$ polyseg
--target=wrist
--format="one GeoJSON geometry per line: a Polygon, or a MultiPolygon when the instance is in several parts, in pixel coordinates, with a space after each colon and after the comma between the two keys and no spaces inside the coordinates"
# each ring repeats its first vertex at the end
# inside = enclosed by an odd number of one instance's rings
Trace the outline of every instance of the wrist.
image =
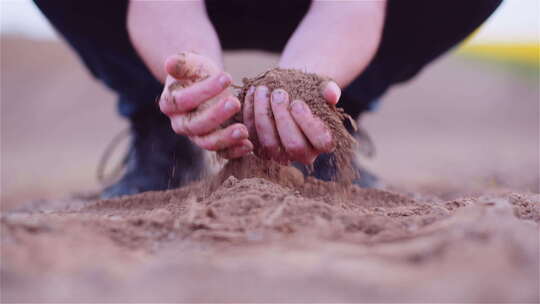
{"type": "Polygon", "coordinates": [[[384,1],[371,2],[367,1],[347,2],[337,4],[333,2],[316,1],[296,31],[287,44],[278,66],[282,68],[291,68],[332,78],[341,87],[345,87],[357,77],[367,66],[377,52],[382,34],[386,7],[384,1]]]}
{"type": "Polygon", "coordinates": [[[167,76],[164,70],[164,63],[169,56],[185,52],[190,52],[199,54],[209,58],[222,70],[223,64],[221,57],[221,49],[217,35],[208,18],[202,1],[174,1],[168,2],[130,1],[128,8],[127,28],[132,43],[136,51],[152,73],[157,79],[163,82],[167,76]]]}

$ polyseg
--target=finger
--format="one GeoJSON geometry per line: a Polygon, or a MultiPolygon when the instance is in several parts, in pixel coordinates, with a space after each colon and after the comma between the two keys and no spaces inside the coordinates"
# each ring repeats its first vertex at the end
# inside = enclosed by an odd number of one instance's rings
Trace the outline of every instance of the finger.
{"type": "Polygon", "coordinates": [[[174,82],[165,89],[169,92],[163,94],[165,98],[160,99],[160,110],[167,115],[184,113],[192,110],[198,107],[202,103],[222,93],[230,84],[232,80],[229,74],[225,73],[221,73],[199,82],[195,83],[188,87],[180,89],[172,89],[171,86],[174,86],[174,82]]]}
{"type": "Polygon", "coordinates": [[[222,150],[217,153],[222,157],[228,159],[232,159],[241,157],[245,156],[253,151],[253,145],[249,140],[245,139],[239,145],[223,150],[222,150]]]}
{"type": "Polygon", "coordinates": [[[274,124],[274,119],[272,115],[270,104],[268,88],[264,86],[260,86],[255,89],[254,96],[254,114],[255,126],[260,144],[268,155],[273,158],[278,158],[280,154],[280,146],[278,134],[274,124]]]}
{"type": "Polygon", "coordinates": [[[312,145],[317,151],[324,152],[331,152],[335,147],[331,132],[322,120],[313,114],[308,106],[301,100],[294,100],[291,105],[291,113],[296,123],[312,145]]]}
{"type": "Polygon", "coordinates": [[[171,123],[173,130],[177,133],[192,136],[200,136],[205,135],[219,128],[221,124],[230,118],[240,110],[240,103],[237,98],[230,96],[223,99],[203,110],[186,114],[176,115],[171,117],[171,123]]]}
{"type": "Polygon", "coordinates": [[[290,158],[307,164],[312,163],[316,155],[316,153],[305,138],[300,128],[296,124],[289,111],[289,97],[286,91],[280,89],[272,91],[271,102],[272,110],[274,115],[276,126],[281,142],[290,158]]]}
{"type": "Polygon", "coordinates": [[[178,80],[181,80],[189,82],[196,82],[206,78],[219,72],[219,67],[206,56],[201,55],[190,52],[182,52],[182,53],[171,56],[165,60],[165,72],[178,80]]]}
{"type": "Polygon", "coordinates": [[[323,83],[322,88],[322,92],[324,97],[328,103],[332,105],[336,105],[338,102],[341,95],[341,90],[337,84],[333,81],[328,81],[323,83]]]}
{"type": "Polygon", "coordinates": [[[250,136],[253,137],[256,135],[255,123],[254,114],[254,97],[255,87],[251,86],[248,90],[246,94],[243,106],[243,121],[248,130],[250,136]]]}
{"type": "Polygon", "coordinates": [[[208,134],[203,136],[195,136],[191,137],[192,141],[198,146],[204,149],[212,151],[216,151],[220,150],[241,144],[243,140],[248,138],[248,132],[245,126],[239,123],[230,126],[224,129],[219,129],[214,132],[208,134]]]}

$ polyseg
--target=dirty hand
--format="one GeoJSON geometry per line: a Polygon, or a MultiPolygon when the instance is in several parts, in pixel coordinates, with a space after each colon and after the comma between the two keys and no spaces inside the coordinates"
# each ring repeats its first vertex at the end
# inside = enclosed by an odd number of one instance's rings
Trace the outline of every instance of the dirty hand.
{"type": "MultiPolygon", "coordinates": [[[[268,88],[264,86],[250,87],[245,97],[243,115],[245,124],[251,135],[255,134],[261,146],[264,156],[285,164],[291,161],[297,161],[307,164],[311,164],[319,154],[331,152],[335,146],[331,132],[320,118],[314,115],[307,104],[301,100],[290,100],[289,94],[284,89],[277,89],[270,92],[268,88]]],[[[339,87],[334,81],[325,82],[321,89],[324,97],[330,105],[336,105],[342,92],[339,87]]]]}
{"type": "Polygon", "coordinates": [[[225,158],[237,158],[252,152],[253,146],[248,139],[248,130],[243,124],[237,123],[222,129],[221,125],[242,109],[239,100],[232,94],[228,88],[232,81],[230,75],[220,70],[215,63],[207,57],[193,53],[185,52],[166,59],[165,68],[167,75],[164,89],[159,102],[160,110],[170,118],[172,128],[176,133],[188,136],[195,144],[204,149],[218,152],[225,158]]]}

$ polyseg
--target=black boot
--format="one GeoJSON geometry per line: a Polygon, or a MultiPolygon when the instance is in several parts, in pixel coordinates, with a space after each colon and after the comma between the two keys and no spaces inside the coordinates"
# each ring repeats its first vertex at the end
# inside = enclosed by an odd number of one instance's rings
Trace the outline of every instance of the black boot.
{"type": "MultiPolygon", "coordinates": [[[[304,173],[304,175],[308,175],[324,181],[335,181],[338,179],[334,153],[326,153],[318,156],[313,165],[313,169],[310,173],[304,164],[294,163],[294,166],[304,173]]],[[[345,123],[347,129],[357,141],[359,145],[359,150],[355,152],[360,155],[367,157],[372,157],[375,153],[374,146],[370,138],[364,130],[359,127],[355,129],[347,120],[345,123]]],[[[378,188],[382,187],[382,184],[377,177],[372,173],[358,164],[357,160],[352,160],[350,165],[358,172],[358,176],[352,183],[364,188],[378,188]]]]}
{"type": "Polygon", "coordinates": [[[139,114],[131,119],[131,146],[124,162],[125,169],[123,177],[117,182],[105,188],[100,197],[105,199],[155,190],[162,190],[176,188],[198,179],[202,176],[205,168],[202,150],[192,144],[187,137],[175,134],[172,130],[168,118],[160,113],[153,111],[139,114]]]}

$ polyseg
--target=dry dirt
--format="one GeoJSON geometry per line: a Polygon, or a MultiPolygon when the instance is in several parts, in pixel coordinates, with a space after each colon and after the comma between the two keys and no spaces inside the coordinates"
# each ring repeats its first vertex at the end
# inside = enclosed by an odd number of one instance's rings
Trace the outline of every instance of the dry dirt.
{"type": "MultiPolygon", "coordinates": [[[[336,176],[334,181],[338,180],[345,183],[350,182],[358,177],[358,173],[350,165],[354,158],[355,140],[346,129],[344,122],[345,120],[355,122],[352,118],[344,113],[343,109],[338,107],[329,105],[322,94],[322,87],[329,79],[316,74],[309,73],[305,73],[299,70],[274,68],[266,71],[251,79],[247,78],[243,78],[243,86],[238,94],[239,100],[244,100],[250,87],[266,86],[270,92],[279,89],[285,90],[289,96],[290,102],[297,100],[305,101],[305,103],[313,115],[321,120],[330,131],[334,140],[334,156],[332,165],[337,169],[336,176]]],[[[271,158],[270,155],[265,155],[264,150],[260,145],[256,134],[251,135],[250,139],[254,144],[254,154],[264,158],[271,158]]],[[[243,106],[243,112],[247,111],[245,103],[243,106]]],[[[273,115],[271,112],[267,115],[273,115]]],[[[242,122],[243,118],[238,120],[242,122]]]]}
{"type": "Polygon", "coordinates": [[[206,301],[232,302],[247,301],[369,302],[378,301],[413,302],[538,302],[538,223],[540,219],[540,196],[509,193],[446,201],[427,197],[411,197],[385,191],[353,187],[342,193],[322,191],[321,184],[298,191],[261,178],[237,179],[231,176],[214,191],[208,192],[204,185],[198,184],[172,191],[147,193],[127,198],[103,201],[87,201],[45,202],[3,215],[1,219],[3,252],[2,281],[5,301],[206,301]]]}
{"type": "MultiPolygon", "coordinates": [[[[380,155],[384,162],[371,164],[391,186],[383,190],[349,187],[336,192],[333,185],[305,179],[292,168],[278,172],[279,182],[248,175],[235,177],[220,176],[211,183],[200,183],[165,192],[152,192],[127,198],[103,201],[74,197],[27,201],[32,195],[19,192],[16,181],[5,182],[8,176],[25,176],[23,186],[28,184],[35,169],[18,160],[32,141],[23,136],[29,127],[10,115],[6,124],[5,109],[12,116],[40,109],[38,101],[29,97],[26,107],[16,104],[17,70],[13,63],[27,42],[11,41],[12,48],[2,54],[2,71],[11,70],[14,76],[7,80],[13,93],[2,91],[2,141],[9,154],[1,158],[12,162],[2,173],[2,188],[10,191],[4,194],[1,218],[1,302],[130,302],[478,302],[506,302],[535,303],[539,302],[539,244],[540,198],[538,194],[538,139],[530,128],[538,123],[536,100],[538,87],[524,84],[488,66],[470,70],[465,63],[455,59],[432,72],[433,78],[423,79],[418,91],[401,91],[402,102],[382,114],[387,120],[368,122],[375,134],[381,134],[380,155]],[[467,93],[441,94],[449,83],[468,89],[467,93]],[[415,100],[428,97],[441,99],[420,105],[415,100]],[[466,87],[466,79],[477,79],[475,88],[466,87]],[[21,172],[7,170],[16,165],[21,172]],[[402,118],[405,110],[411,111],[409,116],[402,118]],[[431,96],[425,88],[436,90],[431,96]],[[11,55],[11,65],[4,60],[11,55]],[[521,99],[518,106],[512,97],[521,99]]],[[[75,187],[66,180],[55,179],[50,183],[63,183],[65,191],[85,189],[84,184],[75,187]]],[[[91,138],[75,136],[63,141],[63,146],[75,145],[91,138]]],[[[57,164],[44,162],[44,153],[32,153],[44,168],[57,164]]],[[[88,159],[74,159],[81,162],[78,171],[86,172],[83,163],[88,159]]],[[[46,51],[56,47],[39,45],[46,51]]]]}

